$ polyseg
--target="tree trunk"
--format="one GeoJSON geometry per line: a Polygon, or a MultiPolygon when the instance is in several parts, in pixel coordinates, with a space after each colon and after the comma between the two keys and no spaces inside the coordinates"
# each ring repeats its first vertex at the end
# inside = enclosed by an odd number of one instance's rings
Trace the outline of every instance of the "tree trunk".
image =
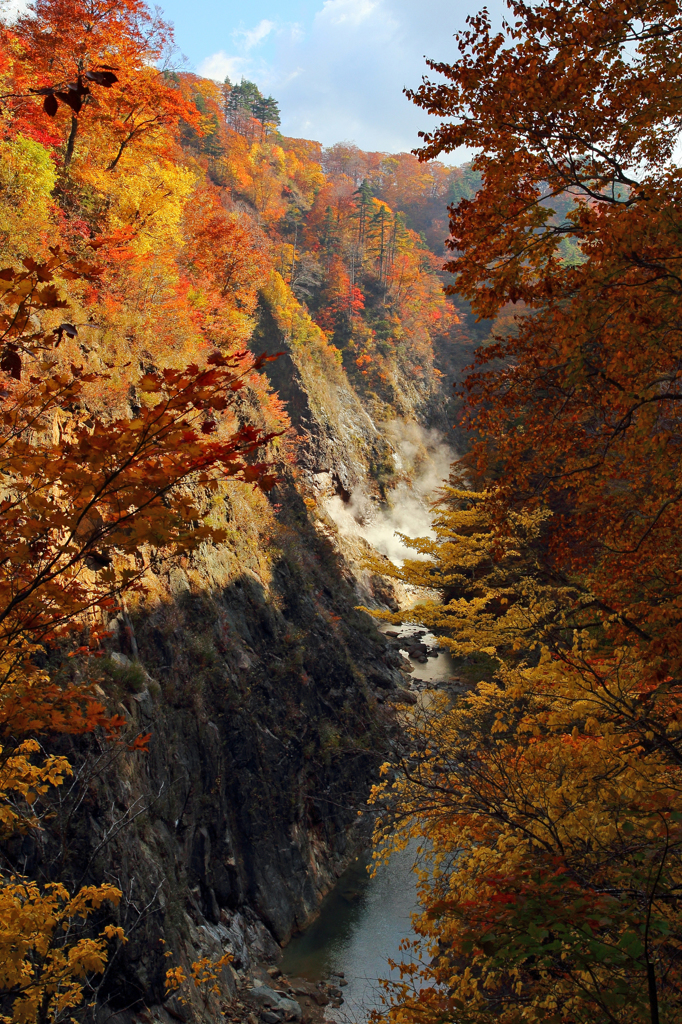
{"type": "Polygon", "coordinates": [[[69,167],[73,156],[78,128],[78,120],[75,114],[72,114],[70,131],[66,147],[64,162],[65,169],[69,167]]]}

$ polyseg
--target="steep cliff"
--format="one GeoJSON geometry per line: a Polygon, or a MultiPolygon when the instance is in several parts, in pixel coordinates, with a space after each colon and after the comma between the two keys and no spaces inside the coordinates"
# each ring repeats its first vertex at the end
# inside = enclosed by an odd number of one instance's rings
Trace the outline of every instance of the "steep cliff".
{"type": "Polygon", "coordinates": [[[171,575],[172,597],[134,615],[130,627],[120,626],[115,647],[127,649],[127,656],[114,651],[106,671],[121,691],[121,703],[143,731],[152,731],[149,755],[104,776],[70,851],[82,863],[119,819],[125,827],[95,855],[89,872],[93,879],[114,875],[125,895],[119,914],[130,940],[114,963],[103,992],[117,1010],[141,999],[147,1004],[161,1001],[166,952],[173,950],[181,963],[213,951],[201,926],[232,926],[221,940],[236,953],[235,968],[247,966],[249,955],[268,953],[306,921],[362,837],[357,813],[388,737],[387,723],[378,715],[376,693],[394,688],[400,679],[372,623],[353,609],[354,593],[333,550],[290,508],[281,527],[282,545],[267,583],[244,567],[235,578],[215,551],[171,575]],[[150,908],[136,927],[136,916],[141,905],[150,908]],[[252,926],[241,945],[238,937],[249,922],[252,926]]]}
{"type": "Polygon", "coordinates": [[[186,1018],[201,1011],[200,995],[191,990],[188,1005],[163,991],[165,968],[230,951],[235,960],[219,977],[220,996],[210,996],[211,1014],[235,998],[240,975],[256,960],[272,958],[291,933],[305,923],[367,833],[359,812],[396,728],[391,704],[402,699],[401,657],[389,647],[369,616],[354,609],[360,600],[385,606],[394,600],[386,581],[363,574],[344,557],[332,520],[301,495],[335,491],[344,498],[361,485],[381,497],[375,469],[394,449],[390,432],[375,424],[340,365],[332,372],[284,336],[264,296],[253,349],[285,352],[269,372],[299,434],[296,464],[282,467],[283,480],[267,499],[236,482],[221,496],[222,514],[233,528],[224,546],[209,546],[171,566],[158,556],[144,597],[112,620],[99,680],[111,708],[123,712],[141,733],[151,732],[149,754],[110,752],[95,738],[61,742],[78,771],[69,792],[61,794],[39,843],[26,839],[11,854],[24,870],[45,880],[58,877],[74,886],[111,880],[125,893],[114,918],[128,935],[96,987],[100,1019],[150,1006],[159,1019],[186,1018]]]}
{"type": "MultiPolygon", "coordinates": [[[[169,999],[163,987],[167,968],[232,953],[208,1015],[216,1018],[252,959],[267,958],[307,919],[365,835],[359,812],[394,735],[393,705],[405,699],[400,660],[358,605],[396,607],[391,584],[362,565],[377,536],[392,540],[413,513],[428,530],[424,498],[448,461],[445,439],[451,424],[447,359],[435,360],[458,335],[458,316],[441,291],[442,210],[460,171],[413,159],[286,138],[244,109],[237,118],[230,89],[192,75],[166,75],[148,92],[155,59],[133,23],[108,11],[101,29],[138,56],[115,74],[94,69],[78,120],[54,82],[41,40],[53,40],[67,65],[91,29],[71,12],[63,35],[63,7],[48,0],[0,38],[6,98],[0,181],[0,230],[6,301],[25,302],[9,283],[62,255],[64,265],[24,324],[30,336],[3,335],[3,389],[62,372],[78,379],[77,396],[40,427],[65,449],[73,429],[106,441],[110,426],[136,437],[157,386],[254,353],[281,354],[276,361],[251,365],[210,408],[201,396],[190,406],[196,436],[174,406],[170,421],[188,446],[220,445],[240,427],[261,429],[269,442],[249,449],[251,480],[273,464],[282,480],[268,496],[229,475],[179,480],[158,499],[183,506],[184,558],[172,562],[158,518],[138,516],[129,547],[101,545],[69,565],[98,596],[66,613],[49,637],[26,625],[24,638],[51,694],[95,678],[105,710],[128,719],[129,735],[150,733],[148,754],[109,742],[98,732],[68,738],[68,720],[25,720],[5,731],[13,750],[28,735],[34,760],[62,753],[73,769],[41,792],[37,818],[26,800],[25,825],[2,834],[0,892],[11,904],[16,876],[43,888],[59,881],[71,893],[109,881],[124,893],[118,906],[72,924],[79,937],[114,922],[126,932],[102,976],[87,968],[89,1004],[73,1012],[106,1020],[111,1013],[202,1014],[201,995],[190,985],[169,999]],[[123,139],[120,112],[133,96],[146,96],[155,117],[123,139]],[[79,647],[112,611],[109,599],[120,604],[99,658],[80,663],[79,647]],[[138,572],[144,576],[144,594],[127,589],[138,572]]],[[[64,470],[82,484],[76,508],[55,486],[31,520],[33,532],[15,562],[6,558],[8,591],[43,550],[46,531],[59,546],[64,526],[89,544],[101,518],[82,462],[64,470]]],[[[14,791],[5,785],[0,800],[11,821],[14,791]]],[[[0,1013],[11,1008],[14,992],[0,991],[0,1013]]],[[[115,516],[128,517],[130,507],[120,499],[115,516]]]]}

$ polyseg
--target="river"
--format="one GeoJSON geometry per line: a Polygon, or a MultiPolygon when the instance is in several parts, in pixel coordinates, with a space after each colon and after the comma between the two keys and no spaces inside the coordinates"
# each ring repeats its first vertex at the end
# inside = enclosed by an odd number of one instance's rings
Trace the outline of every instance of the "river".
{"type": "Polygon", "coordinates": [[[389,970],[388,959],[401,960],[399,945],[403,938],[412,936],[411,915],[416,908],[416,886],[413,871],[414,849],[408,849],[394,855],[387,865],[381,865],[372,878],[366,869],[372,855],[367,853],[355,860],[341,876],[337,884],[321,904],[319,916],[304,932],[294,936],[285,949],[280,966],[285,975],[303,977],[311,981],[327,979],[334,973],[343,973],[347,985],[342,988],[344,999],[343,1007],[327,1011],[327,1017],[345,1024],[363,1024],[371,1009],[382,1007],[379,978],[398,977],[398,972],[389,970]]]}
{"type": "MultiPolygon", "coordinates": [[[[416,843],[396,854],[371,877],[366,869],[372,857],[369,851],[357,858],[340,877],[338,883],[321,904],[319,915],[305,931],[293,937],[285,949],[280,966],[286,977],[302,977],[314,982],[328,979],[333,973],[343,973],[346,984],[343,988],[344,1003],[341,1008],[327,1010],[327,1017],[343,1024],[364,1024],[370,1011],[382,1007],[382,990],[378,979],[399,978],[399,971],[389,969],[388,961],[403,959],[399,946],[402,939],[414,936],[411,926],[411,915],[417,909],[416,880],[412,869],[416,851],[416,843]]],[[[424,665],[412,660],[414,670],[411,679],[427,686],[431,681],[451,679],[455,666],[448,652],[440,651],[424,665]]],[[[406,637],[419,629],[414,625],[381,627],[394,630],[406,637]]],[[[429,647],[435,640],[430,633],[422,637],[429,647]]]]}

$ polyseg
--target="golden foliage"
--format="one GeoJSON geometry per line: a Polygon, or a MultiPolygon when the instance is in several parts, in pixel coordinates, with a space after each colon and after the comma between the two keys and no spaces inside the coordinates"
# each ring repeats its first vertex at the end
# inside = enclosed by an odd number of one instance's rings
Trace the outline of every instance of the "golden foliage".
{"type": "Polygon", "coordinates": [[[85,937],[74,940],[68,935],[74,926],[83,922],[106,902],[116,905],[122,893],[114,885],[84,886],[72,897],[60,883],[47,884],[42,891],[35,882],[10,876],[0,884],[0,993],[13,998],[11,1016],[1,1015],[5,1023],[30,1024],[39,1019],[58,1019],[82,1002],[84,981],[88,975],[102,973],[107,960],[107,942],[115,937],[123,940],[122,930],[109,925],[95,938],[85,937]]]}

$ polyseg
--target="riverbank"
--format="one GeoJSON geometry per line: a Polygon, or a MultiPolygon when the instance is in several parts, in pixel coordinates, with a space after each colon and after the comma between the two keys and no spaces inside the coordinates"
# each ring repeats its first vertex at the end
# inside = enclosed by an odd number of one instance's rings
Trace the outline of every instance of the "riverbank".
{"type": "Polygon", "coordinates": [[[416,879],[412,869],[416,850],[408,848],[378,867],[372,876],[367,869],[371,862],[371,851],[366,851],[352,863],[320,906],[320,913],[310,927],[292,939],[284,951],[280,966],[285,975],[298,976],[316,984],[339,977],[343,982],[343,1006],[328,1008],[326,1019],[355,1024],[366,1020],[371,1010],[381,1007],[381,979],[397,978],[397,972],[391,970],[389,960],[400,960],[400,942],[412,935],[411,916],[417,907],[416,879]]]}

